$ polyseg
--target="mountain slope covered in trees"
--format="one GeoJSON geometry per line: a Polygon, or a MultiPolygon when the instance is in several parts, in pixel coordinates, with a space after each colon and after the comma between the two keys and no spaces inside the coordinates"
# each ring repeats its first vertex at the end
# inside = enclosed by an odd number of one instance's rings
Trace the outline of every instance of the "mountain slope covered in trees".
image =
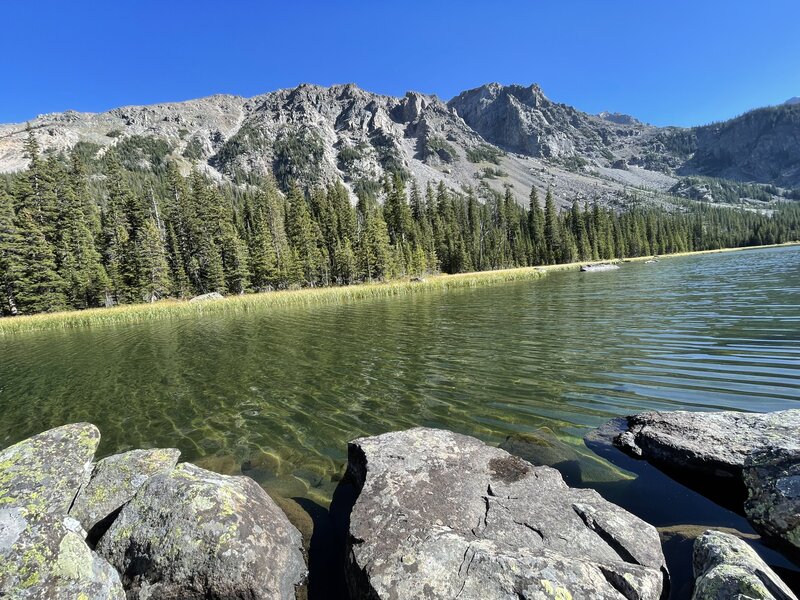
{"type": "Polygon", "coordinates": [[[624,211],[576,200],[560,213],[550,191],[542,198],[534,185],[524,198],[509,185],[500,193],[485,183],[462,191],[450,189],[442,182],[421,184],[399,169],[360,191],[355,206],[342,182],[302,187],[291,173],[284,182],[285,194],[270,172],[243,185],[220,183],[197,170],[182,176],[176,162],[162,156],[157,147],[137,146],[137,152],[118,144],[99,156],[78,145],[67,153],[43,155],[32,130],[24,145],[30,167],[0,179],[0,310],[3,316],[180,298],[213,291],[231,294],[305,286],[342,285],[441,271],[446,273],[781,242],[799,239],[800,204],[786,201],[772,211],[737,210],[693,201],[664,210],[628,197],[624,211]],[[142,151],[152,152],[143,165],[142,151]]]}

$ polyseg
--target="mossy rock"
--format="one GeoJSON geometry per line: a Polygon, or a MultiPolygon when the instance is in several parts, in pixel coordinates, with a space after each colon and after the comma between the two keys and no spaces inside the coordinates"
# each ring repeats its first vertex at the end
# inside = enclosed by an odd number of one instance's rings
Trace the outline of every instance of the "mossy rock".
{"type": "Polygon", "coordinates": [[[178,449],[138,449],[104,458],[95,464],[89,481],[79,492],[70,511],[70,515],[79,520],[82,526],[89,532],[119,509],[133,497],[138,489],[152,476],[169,473],[177,463],[180,453],[178,449]]]}
{"type": "Polygon", "coordinates": [[[304,508],[293,499],[274,494],[270,494],[270,496],[284,513],[292,525],[297,528],[302,537],[303,547],[304,551],[307,557],[310,547],[310,542],[313,535],[314,527],[314,523],[312,518],[304,508]]]}
{"type": "Polygon", "coordinates": [[[586,450],[584,446],[577,446],[561,439],[550,428],[544,428],[510,436],[499,446],[504,450],[535,465],[552,467],[558,469],[569,485],[584,486],[590,483],[608,483],[633,478],[632,474],[621,470],[603,459],[586,450]]]}
{"type": "Polygon", "coordinates": [[[125,594],[118,573],[87,546],[80,532],[73,531],[75,524],[65,523],[65,517],[51,514],[28,518],[21,508],[0,509],[0,597],[17,598],[65,598],[85,600],[125,600],[125,594]]]}
{"type": "Polygon", "coordinates": [[[22,441],[0,452],[0,509],[20,508],[26,516],[38,516],[49,513],[66,514],[79,489],[88,481],[92,467],[92,461],[100,439],[100,432],[95,426],[88,423],[76,423],[49,430],[22,441]]]}
{"type": "Polygon", "coordinates": [[[301,535],[266,492],[249,478],[220,475],[188,463],[179,465],[168,474],[151,477],[124,507],[97,545],[98,553],[119,570],[129,599],[204,598],[294,599],[295,587],[305,580],[306,568],[301,549],[301,535]]]}
{"type": "Polygon", "coordinates": [[[715,530],[708,530],[695,540],[693,555],[693,566],[696,579],[692,600],[727,600],[737,598],[755,600],[797,600],[797,598],[778,576],[745,541],[733,535],[715,530]]]}

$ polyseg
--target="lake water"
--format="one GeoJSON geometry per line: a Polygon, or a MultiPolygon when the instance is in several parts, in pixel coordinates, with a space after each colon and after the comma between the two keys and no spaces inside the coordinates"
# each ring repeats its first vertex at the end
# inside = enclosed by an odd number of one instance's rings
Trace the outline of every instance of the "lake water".
{"type": "MultiPolygon", "coordinates": [[[[63,332],[30,333],[0,339],[0,447],[48,428],[74,421],[93,421],[102,431],[101,455],[138,447],[169,446],[180,448],[183,458],[222,472],[249,474],[275,494],[306,498],[326,506],[344,467],[348,439],[418,425],[448,428],[498,444],[510,435],[545,431],[550,453],[577,456],[580,483],[601,489],[633,477],[595,455],[582,444],[581,436],[610,418],[648,409],[731,409],[763,411],[800,407],[800,248],[791,247],[664,259],[657,264],[625,263],[619,271],[590,273],[556,272],[538,281],[354,302],[336,306],[299,307],[63,332]]],[[[659,512],[653,520],[671,520],[659,512]]]]}

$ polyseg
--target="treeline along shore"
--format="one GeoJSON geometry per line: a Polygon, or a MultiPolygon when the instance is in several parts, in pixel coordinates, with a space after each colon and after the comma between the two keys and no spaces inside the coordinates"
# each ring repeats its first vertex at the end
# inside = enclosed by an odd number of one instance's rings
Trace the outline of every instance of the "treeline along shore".
{"type": "MultiPolygon", "coordinates": [[[[484,185],[459,193],[440,185],[421,187],[397,174],[371,186],[360,185],[355,207],[343,183],[305,190],[288,174],[238,186],[217,184],[197,171],[185,177],[153,140],[128,138],[96,159],[79,144],[68,155],[42,154],[32,134],[26,142],[30,168],[0,179],[0,312],[6,317],[185,299],[213,292],[227,295],[393,281],[438,273],[451,274],[551,265],[790,242],[800,237],[800,205],[790,201],[766,212],[692,203],[664,208],[631,203],[621,211],[576,200],[571,208],[559,212],[549,191],[542,202],[533,188],[525,207],[518,203],[510,186],[501,194],[484,185]]],[[[407,282],[362,294],[397,293],[407,282]]],[[[483,281],[521,277],[494,274],[483,281]]],[[[362,292],[338,292],[339,296],[355,296],[362,292]]]]}
{"type": "MultiPolygon", "coordinates": [[[[124,305],[108,308],[95,308],[29,315],[0,319],[0,336],[31,331],[72,329],[90,326],[141,322],[206,314],[234,314],[272,308],[329,304],[434,291],[442,291],[481,287],[494,284],[536,280],[553,271],[577,270],[581,266],[592,262],[579,262],[453,274],[436,274],[424,277],[406,277],[386,281],[354,285],[293,289],[211,298],[207,301],[198,302],[167,298],[159,302],[124,305]]],[[[796,245],[796,242],[779,245],[752,246],[667,254],[659,257],[665,258],[796,245]]],[[[653,255],[624,259],[631,262],[650,259],[653,255]]]]}

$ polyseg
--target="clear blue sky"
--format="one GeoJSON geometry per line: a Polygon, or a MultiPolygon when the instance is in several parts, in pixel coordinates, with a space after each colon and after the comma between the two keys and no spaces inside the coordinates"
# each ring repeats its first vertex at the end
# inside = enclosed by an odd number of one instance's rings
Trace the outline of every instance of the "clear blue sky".
{"type": "Polygon", "coordinates": [[[396,95],[412,89],[449,99],[460,91],[491,81],[528,84],[538,82],[549,97],[589,112],[622,111],[652,123],[689,125],[727,118],[754,107],[779,103],[800,93],[800,2],[796,0],[621,0],[449,2],[407,0],[402,2],[333,0],[281,2],[181,0],[146,0],[58,1],[19,0],[0,3],[0,67],[0,122],[23,121],[41,113],[66,110],[103,111],[120,105],[182,100],[221,92],[249,96],[304,82],[323,84],[354,82],[367,90],[396,95]]]}

